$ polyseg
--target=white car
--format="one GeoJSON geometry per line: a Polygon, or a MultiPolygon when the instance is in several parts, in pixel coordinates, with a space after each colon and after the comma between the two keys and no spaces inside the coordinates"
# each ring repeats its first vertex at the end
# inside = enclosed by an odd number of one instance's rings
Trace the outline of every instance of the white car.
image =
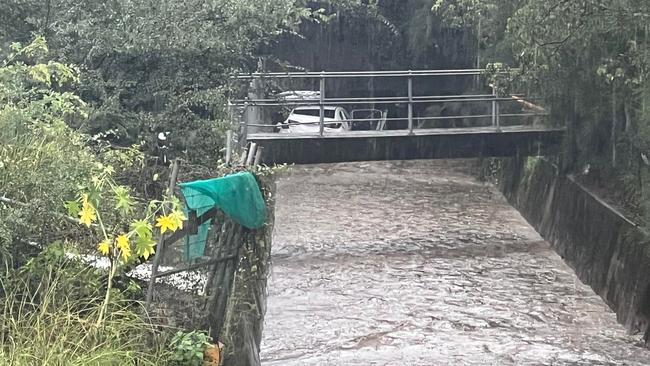
{"type": "MultiPolygon", "coordinates": [[[[281,133],[320,133],[320,106],[304,106],[293,109],[287,119],[283,122],[278,124],[280,128],[281,133]]],[[[350,130],[350,125],[349,121],[350,117],[347,111],[343,107],[329,106],[324,106],[324,132],[341,132],[350,130]]]]}

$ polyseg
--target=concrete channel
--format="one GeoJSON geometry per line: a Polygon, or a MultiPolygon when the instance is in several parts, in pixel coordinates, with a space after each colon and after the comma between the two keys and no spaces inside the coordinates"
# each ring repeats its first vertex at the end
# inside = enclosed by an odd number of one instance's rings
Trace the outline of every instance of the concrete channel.
{"type": "Polygon", "coordinates": [[[650,365],[650,353],[642,344],[640,335],[629,335],[602,299],[578,279],[572,270],[506,200],[496,187],[475,179],[476,160],[439,160],[350,163],[298,166],[278,182],[275,227],[261,359],[264,365],[650,365]]]}

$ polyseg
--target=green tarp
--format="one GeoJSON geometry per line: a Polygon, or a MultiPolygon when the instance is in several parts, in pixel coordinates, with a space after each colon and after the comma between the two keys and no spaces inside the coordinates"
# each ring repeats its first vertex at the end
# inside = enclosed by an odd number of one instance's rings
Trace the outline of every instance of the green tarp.
{"type": "MultiPolygon", "coordinates": [[[[249,229],[256,229],[262,227],[266,219],[266,206],[255,177],[250,172],[241,172],[218,178],[181,183],[180,187],[185,199],[188,209],[197,210],[197,217],[216,206],[234,221],[249,229]]],[[[208,231],[212,222],[211,220],[199,226],[197,235],[188,236],[186,250],[188,260],[203,256],[208,231]]]]}

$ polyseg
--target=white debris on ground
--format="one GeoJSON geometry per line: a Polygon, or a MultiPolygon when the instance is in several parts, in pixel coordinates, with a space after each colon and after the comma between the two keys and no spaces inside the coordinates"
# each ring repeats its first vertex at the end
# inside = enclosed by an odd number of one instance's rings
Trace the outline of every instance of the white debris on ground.
{"type": "MultiPolygon", "coordinates": [[[[202,296],[207,279],[204,273],[197,271],[183,272],[159,278],[157,283],[163,283],[174,287],[180,290],[197,294],[202,296]]],[[[66,257],[72,259],[78,259],[87,264],[95,268],[106,269],[110,268],[110,262],[107,257],[84,254],[66,253],[66,257]]],[[[152,263],[144,263],[137,266],[125,275],[131,278],[148,282],[151,277],[152,263]]],[[[158,266],[158,272],[164,272],[176,269],[176,267],[166,266],[158,266]]]]}
{"type": "MultiPolygon", "coordinates": [[[[180,290],[194,293],[202,296],[207,279],[206,274],[198,271],[192,271],[190,272],[183,272],[163,277],[158,279],[157,283],[164,283],[172,286],[180,290]]],[[[145,263],[138,266],[127,274],[130,277],[145,281],[149,281],[151,274],[151,269],[152,265],[148,263],[145,263]]],[[[175,269],[175,267],[165,266],[159,266],[159,272],[163,272],[175,269]]]]}

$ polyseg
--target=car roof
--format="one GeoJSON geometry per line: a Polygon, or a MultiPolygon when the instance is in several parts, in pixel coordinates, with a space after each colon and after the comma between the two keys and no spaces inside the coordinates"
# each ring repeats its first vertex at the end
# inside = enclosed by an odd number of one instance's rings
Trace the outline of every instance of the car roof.
{"type": "MultiPolygon", "coordinates": [[[[303,107],[297,107],[293,109],[295,110],[313,110],[320,109],[320,106],[301,106],[303,107]]],[[[331,110],[338,108],[339,107],[333,106],[324,106],[324,109],[331,110]]]]}

